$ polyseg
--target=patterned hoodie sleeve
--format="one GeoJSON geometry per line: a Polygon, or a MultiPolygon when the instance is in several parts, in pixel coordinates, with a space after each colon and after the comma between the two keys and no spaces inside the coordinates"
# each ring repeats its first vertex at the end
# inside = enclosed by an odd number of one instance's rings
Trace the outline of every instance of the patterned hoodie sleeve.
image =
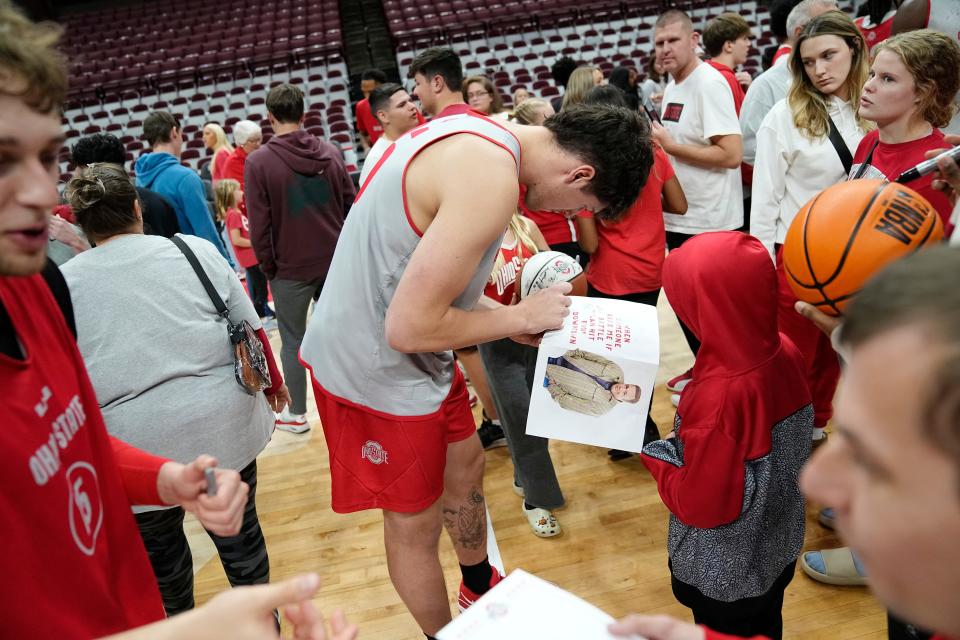
{"type": "Polygon", "coordinates": [[[745,469],[744,462],[736,441],[717,427],[682,428],[682,436],[653,442],[644,447],[641,460],[655,478],[661,498],[667,507],[683,524],[700,528],[712,528],[735,521],[741,513],[743,504],[745,469]]]}

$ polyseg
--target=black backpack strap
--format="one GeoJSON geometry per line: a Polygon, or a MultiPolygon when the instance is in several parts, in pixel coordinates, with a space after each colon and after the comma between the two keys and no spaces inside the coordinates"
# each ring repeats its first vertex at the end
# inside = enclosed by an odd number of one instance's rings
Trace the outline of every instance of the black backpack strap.
{"type": "Polygon", "coordinates": [[[843,165],[845,175],[849,175],[853,164],[853,158],[850,151],[831,117],[828,116],[829,128],[829,138],[837,153],[843,165]]]}
{"type": "Polygon", "coordinates": [[[866,171],[871,165],[873,155],[879,144],[879,136],[872,146],[867,156],[858,168],[857,172],[850,178],[854,180],[862,178],[866,171]]]}
{"type": "Polygon", "coordinates": [[[179,248],[187,259],[202,284],[220,316],[229,321],[227,307],[209,279],[191,248],[179,237],[175,235],[169,239],[179,248]]]}

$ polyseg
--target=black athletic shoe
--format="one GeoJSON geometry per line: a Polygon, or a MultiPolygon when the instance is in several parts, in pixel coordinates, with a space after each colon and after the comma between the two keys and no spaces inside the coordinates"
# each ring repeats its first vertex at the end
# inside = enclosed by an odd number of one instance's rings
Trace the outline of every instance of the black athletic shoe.
{"type": "Polygon", "coordinates": [[[616,449],[608,449],[608,455],[611,461],[618,461],[627,459],[633,456],[634,454],[628,451],[616,449]]]}
{"type": "Polygon", "coordinates": [[[506,446],[506,440],[502,427],[485,418],[478,429],[478,435],[485,450],[506,446]]]}

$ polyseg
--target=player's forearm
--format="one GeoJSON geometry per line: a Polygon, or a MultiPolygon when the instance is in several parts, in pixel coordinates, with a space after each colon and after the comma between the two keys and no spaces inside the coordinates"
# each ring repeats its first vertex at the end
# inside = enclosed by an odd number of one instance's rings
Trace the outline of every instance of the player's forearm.
{"type": "Polygon", "coordinates": [[[738,152],[732,149],[727,149],[717,144],[704,146],[674,143],[664,150],[679,160],[708,169],[722,168],[731,169],[738,168],[742,160],[742,151],[738,152]]]}
{"type": "Polygon", "coordinates": [[[451,350],[527,333],[527,324],[518,307],[500,305],[493,309],[486,304],[480,304],[473,311],[466,311],[451,307],[438,317],[426,315],[392,313],[389,309],[386,318],[386,337],[391,348],[404,353],[418,353],[451,350]]]}

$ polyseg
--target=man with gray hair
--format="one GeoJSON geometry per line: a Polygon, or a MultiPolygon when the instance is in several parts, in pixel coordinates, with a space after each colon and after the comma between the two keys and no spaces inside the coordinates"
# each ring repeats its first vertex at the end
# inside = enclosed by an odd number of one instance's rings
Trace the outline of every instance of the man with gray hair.
{"type": "MultiPolygon", "coordinates": [[[[789,65],[787,63],[789,56],[784,55],[777,59],[772,67],[754,79],[741,107],[740,122],[742,132],[744,173],[751,176],[756,154],[756,134],[765,116],[777,102],[785,98],[791,81],[789,65]]],[[[787,40],[785,45],[793,46],[803,29],[812,19],[828,11],[839,9],[836,0],[803,0],[790,11],[787,20],[787,40]]],[[[745,177],[745,185],[749,187],[750,183],[745,177]]]]}
{"type": "Polygon", "coordinates": [[[259,125],[249,120],[242,120],[233,125],[233,133],[235,145],[235,149],[228,158],[224,166],[224,177],[236,180],[240,183],[242,190],[244,186],[244,173],[247,157],[262,146],[262,131],[259,125]]]}

